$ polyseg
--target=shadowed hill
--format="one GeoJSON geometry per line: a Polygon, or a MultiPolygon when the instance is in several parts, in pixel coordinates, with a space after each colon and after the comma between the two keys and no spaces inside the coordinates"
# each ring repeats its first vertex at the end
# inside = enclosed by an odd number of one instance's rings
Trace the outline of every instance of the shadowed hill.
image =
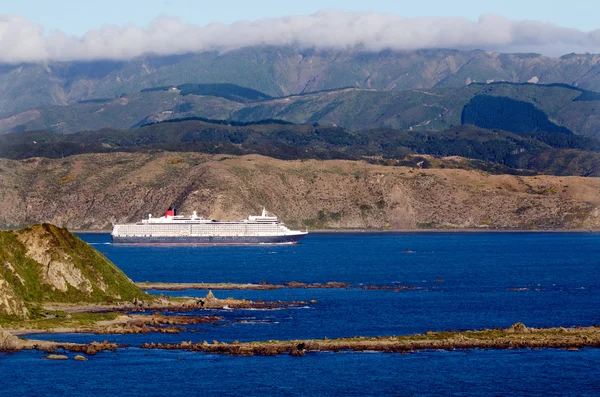
{"type": "Polygon", "coordinates": [[[130,301],[136,298],[148,298],[123,272],[96,250],[67,230],[48,224],[41,224],[17,231],[0,231],[0,305],[0,315],[23,317],[34,316],[39,305],[44,302],[64,302],[69,303],[86,302],[130,301]]]}
{"type": "Polygon", "coordinates": [[[535,108],[533,104],[523,101],[519,101],[506,97],[497,97],[485,95],[477,95],[463,109],[461,120],[461,124],[469,124],[484,128],[501,130],[519,133],[546,132],[550,133],[573,134],[567,128],[559,126],[549,120],[546,114],[540,110],[535,108]]]}
{"type": "Polygon", "coordinates": [[[524,173],[517,169],[560,175],[600,176],[600,141],[571,134],[551,133],[519,134],[496,130],[487,130],[467,125],[456,127],[443,131],[405,131],[382,128],[353,132],[337,127],[314,125],[295,125],[275,120],[255,123],[247,123],[189,119],[185,120],[172,120],[145,126],[132,130],[119,130],[107,129],[69,134],[57,134],[46,131],[37,131],[0,135],[0,157],[19,159],[35,157],[59,158],[86,153],[170,151],[175,152],[196,152],[241,155],[255,153],[286,160],[303,159],[366,159],[371,162],[380,162],[389,160],[402,160],[408,155],[459,156],[496,164],[481,165],[485,170],[495,173],[524,173]],[[550,164],[545,160],[550,152],[556,161],[550,164]]]}
{"type": "Polygon", "coordinates": [[[178,90],[181,96],[191,95],[208,96],[221,97],[231,101],[242,102],[260,101],[262,100],[271,99],[271,97],[259,91],[234,84],[229,84],[225,83],[221,84],[195,84],[189,83],[176,86],[177,87],[169,86],[149,88],[141,90],[142,93],[146,92],[178,90]]]}

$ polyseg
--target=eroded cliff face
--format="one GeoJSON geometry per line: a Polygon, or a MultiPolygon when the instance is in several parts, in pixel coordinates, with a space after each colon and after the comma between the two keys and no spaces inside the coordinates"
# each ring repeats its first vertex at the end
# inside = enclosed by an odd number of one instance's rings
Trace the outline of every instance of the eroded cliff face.
{"type": "Polygon", "coordinates": [[[80,269],[76,267],[69,255],[64,252],[58,254],[52,246],[52,240],[46,236],[41,236],[38,234],[30,231],[26,231],[17,235],[17,240],[23,244],[27,251],[27,256],[34,260],[41,265],[40,274],[43,282],[56,290],[63,292],[67,292],[69,287],[76,289],[89,296],[93,290],[91,282],[86,278],[80,269]]]}
{"type": "Polygon", "coordinates": [[[0,315],[5,315],[19,317],[28,317],[29,312],[22,298],[17,294],[8,281],[4,279],[2,275],[0,275],[0,315]]]}
{"type": "Polygon", "coordinates": [[[98,302],[128,300],[144,297],[144,293],[112,263],[96,250],[67,230],[48,224],[34,226],[15,232],[5,231],[0,233],[0,315],[27,317],[31,314],[31,309],[45,302],[98,302]]]}
{"type": "MultiPolygon", "coordinates": [[[[136,221],[151,215],[160,216],[168,206],[176,206],[181,214],[195,211],[207,218],[234,220],[258,213],[264,206],[291,226],[312,228],[429,229],[433,228],[600,229],[600,178],[542,176],[524,177],[505,175],[492,175],[479,171],[456,169],[415,169],[404,167],[379,166],[353,161],[284,161],[253,155],[239,157],[190,153],[113,153],[75,156],[64,159],[30,159],[22,161],[0,160],[0,224],[5,227],[49,222],[75,229],[109,229],[113,223],[136,221]]],[[[454,158],[445,161],[458,163],[462,160],[454,158]]],[[[73,283],[79,279],[71,273],[73,283]]]]}

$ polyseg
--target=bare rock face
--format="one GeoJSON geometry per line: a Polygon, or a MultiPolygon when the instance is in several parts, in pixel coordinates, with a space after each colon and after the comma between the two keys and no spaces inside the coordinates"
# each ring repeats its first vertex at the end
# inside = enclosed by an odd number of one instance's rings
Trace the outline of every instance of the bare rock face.
{"type": "Polygon", "coordinates": [[[18,295],[7,281],[0,276],[0,314],[11,316],[22,317],[28,317],[29,312],[24,303],[24,302],[18,295]]]}
{"type": "Polygon", "coordinates": [[[208,302],[214,302],[216,299],[212,291],[210,290],[209,290],[205,298],[205,301],[208,302]]]}
{"type": "Polygon", "coordinates": [[[15,336],[3,330],[0,325],[0,351],[6,351],[19,350],[21,345],[20,340],[15,336]]]}
{"type": "Polygon", "coordinates": [[[34,233],[23,233],[18,235],[17,239],[27,248],[27,255],[42,265],[41,274],[43,281],[59,291],[67,292],[69,286],[78,290],[88,295],[93,291],[91,282],[85,277],[80,269],[76,267],[69,256],[65,254],[61,255],[54,254],[51,245],[52,241],[49,235],[37,235],[34,233]]]}

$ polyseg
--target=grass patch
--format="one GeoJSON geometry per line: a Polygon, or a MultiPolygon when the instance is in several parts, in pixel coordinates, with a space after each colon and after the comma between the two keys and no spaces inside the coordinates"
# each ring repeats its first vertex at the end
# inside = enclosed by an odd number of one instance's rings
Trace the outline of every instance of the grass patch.
{"type": "Polygon", "coordinates": [[[4,328],[27,329],[35,329],[48,330],[58,328],[73,328],[83,326],[91,326],[100,321],[110,321],[115,319],[121,314],[116,312],[106,313],[68,313],[61,311],[44,311],[37,314],[43,315],[43,318],[36,318],[23,320],[15,317],[0,316],[0,323],[4,328]]]}

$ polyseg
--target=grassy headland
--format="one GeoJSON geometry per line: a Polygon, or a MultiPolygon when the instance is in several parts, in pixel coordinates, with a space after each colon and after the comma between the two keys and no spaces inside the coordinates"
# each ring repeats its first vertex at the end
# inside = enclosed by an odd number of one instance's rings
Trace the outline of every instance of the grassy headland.
{"type": "Polygon", "coordinates": [[[41,316],[41,305],[50,302],[77,303],[87,302],[104,303],[127,302],[135,299],[152,300],[153,298],[139,289],[125,274],[100,253],[66,229],[47,224],[33,226],[19,231],[0,231],[0,288],[5,299],[0,302],[0,315],[33,318],[41,316]]]}

